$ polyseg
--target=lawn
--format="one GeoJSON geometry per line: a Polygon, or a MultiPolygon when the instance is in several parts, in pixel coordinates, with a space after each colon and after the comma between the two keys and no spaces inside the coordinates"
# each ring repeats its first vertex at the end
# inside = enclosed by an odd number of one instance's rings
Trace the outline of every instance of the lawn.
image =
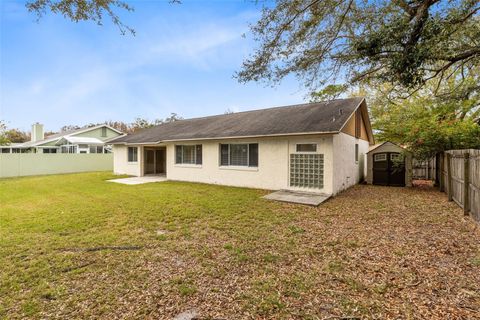
{"type": "Polygon", "coordinates": [[[0,180],[0,318],[60,318],[75,319],[98,318],[134,318],[171,319],[180,313],[189,311],[200,319],[337,319],[344,317],[387,319],[480,319],[480,231],[477,224],[463,216],[463,211],[432,188],[392,188],[359,185],[346,191],[317,208],[266,201],[260,197],[266,191],[189,183],[169,182],[130,186],[104,182],[113,176],[104,172],[0,180]]]}

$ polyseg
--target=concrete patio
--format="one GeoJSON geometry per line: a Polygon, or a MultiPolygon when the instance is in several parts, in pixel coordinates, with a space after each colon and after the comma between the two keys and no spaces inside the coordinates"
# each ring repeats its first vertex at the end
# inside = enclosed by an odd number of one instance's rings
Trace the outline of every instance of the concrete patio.
{"type": "Polygon", "coordinates": [[[167,181],[167,178],[164,176],[145,176],[141,177],[137,177],[123,178],[117,179],[107,180],[108,182],[112,182],[129,185],[136,185],[148,183],[160,182],[167,181]]]}
{"type": "Polygon", "coordinates": [[[281,190],[269,194],[263,197],[266,199],[285,202],[300,204],[315,206],[319,205],[325,201],[330,198],[330,195],[321,194],[317,193],[313,193],[294,191],[285,190],[281,190]]]}

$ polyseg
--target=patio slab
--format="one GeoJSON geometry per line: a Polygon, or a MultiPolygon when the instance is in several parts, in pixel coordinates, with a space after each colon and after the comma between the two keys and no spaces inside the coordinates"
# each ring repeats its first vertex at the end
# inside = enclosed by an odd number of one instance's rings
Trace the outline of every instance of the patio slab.
{"type": "Polygon", "coordinates": [[[315,206],[319,205],[325,201],[330,198],[330,195],[315,193],[304,192],[285,190],[281,190],[269,194],[263,197],[263,198],[271,200],[308,205],[315,206]]]}
{"type": "Polygon", "coordinates": [[[141,177],[135,177],[123,178],[117,179],[107,180],[108,182],[112,182],[129,185],[136,185],[148,183],[159,182],[167,181],[167,178],[164,176],[145,176],[141,177]]]}

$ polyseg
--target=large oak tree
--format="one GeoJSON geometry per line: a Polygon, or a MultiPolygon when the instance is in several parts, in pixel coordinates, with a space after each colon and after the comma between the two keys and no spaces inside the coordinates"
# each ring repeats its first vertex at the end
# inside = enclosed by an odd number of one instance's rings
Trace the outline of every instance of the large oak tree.
{"type": "Polygon", "coordinates": [[[313,91],[320,89],[325,85],[337,82],[351,84],[365,83],[372,85],[387,82],[395,85],[400,92],[409,94],[422,87],[432,79],[447,79],[458,70],[460,78],[468,75],[472,68],[480,64],[480,24],[479,15],[480,5],[478,0],[380,0],[376,1],[354,0],[279,0],[274,7],[264,9],[260,20],[252,27],[253,35],[259,46],[255,52],[244,63],[238,77],[241,81],[264,80],[275,82],[290,74],[295,74],[309,88],[313,91]]]}

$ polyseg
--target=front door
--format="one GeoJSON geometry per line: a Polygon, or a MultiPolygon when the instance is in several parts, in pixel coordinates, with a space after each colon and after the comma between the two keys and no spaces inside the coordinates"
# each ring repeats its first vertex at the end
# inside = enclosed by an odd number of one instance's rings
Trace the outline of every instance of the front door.
{"type": "Polygon", "coordinates": [[[166,174],[166,148],[145,148],[144,155],[145,155],[144,174],[166,174]]]}
{"type": "Polygon", "coordinates": [[[373,184],[379,185],[394,186],[405,186],[405,163],[403,157],[400,153],[386,152],[382,153],[377,153],[373,154],[373,184]]]}

